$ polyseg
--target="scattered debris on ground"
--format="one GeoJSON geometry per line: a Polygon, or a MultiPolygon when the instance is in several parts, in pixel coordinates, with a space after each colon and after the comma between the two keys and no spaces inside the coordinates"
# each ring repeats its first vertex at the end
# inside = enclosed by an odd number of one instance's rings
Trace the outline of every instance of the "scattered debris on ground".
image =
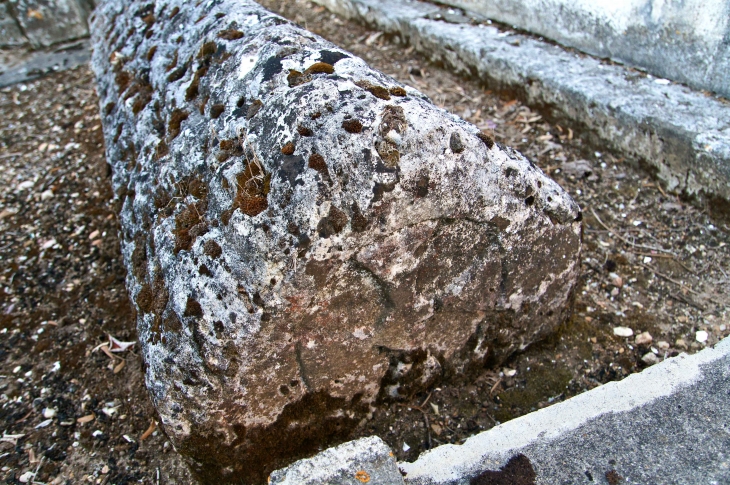
{"type": "MultiPolygon", "coordinates": [[[[153,425],[155,417],[143,384],[143,365],[136,345],[135,316],[127,298],[108,168],[105,162],[93,78],[86,66],[0,91],[0,199],[0,474],[5,483],[190,483],[189,474],[165,438],[153,425]]],[[[397,40],[342,20],[305,0],[285,2],[265,0],[261,3],[364,58],[372,66],[426,93],[436,104],[471,121],[505,145],[519,149],[568,190],[583,208],[585,227],[582,283],[577,293],[574,314],[557,335],[516,355],[503,369],[486,369],[476,382],[462,386],[440,385],[375,415],[359,435],[378,434],[392,447],[400,460],[412,460],[425,449],[444,443],[459,443],[472,434],[637,371],[680,352],[695,352],[729,335],[730,225],[666,193],[630,160],[618,159],[582,142],[580,134],[567,127],[553,125],[517,101],[485,90],[477,82],[464,80],[426,62],[397,40]]]]}

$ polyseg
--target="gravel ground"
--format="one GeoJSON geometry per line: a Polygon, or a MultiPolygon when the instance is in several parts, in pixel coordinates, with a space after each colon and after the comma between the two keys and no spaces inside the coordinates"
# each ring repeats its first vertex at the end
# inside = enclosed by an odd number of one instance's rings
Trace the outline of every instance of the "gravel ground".
{"type": "MultiPolygon", "coordinates": [[[[108,169],[105,161],[93,79],[86,66],[0,90],[0,201],[0,480],[10,483],[190,483],[190,476],[162,433],[154,428],[154,412],[144,389],[143,364],[135,348],[124,343],[136,341],[134,310],[127,299],[108,169]]],[[[663,192],[632,160],[621,159],[582,142],[581,133],[550,123],[521,103],[430,64],[396,39],[337,18],[307,0],[265,1],[261,3],[364,58],[374,67],[424,92],[439,106],[468,119],[502,143],[517,148],[563,185],[583,207],[585,224],[583,270],[572,317],[555,336],[514,356],[503,368],[489,368],[471,385],[440,384],[406,402],[389,405],[358,431],[358,436],[377,434],[392,446],[400,460],[411,460],[427,448],[443,443],[458,443],[474,433],[629,374],[679,352],[694,352],[730,334],[728,310],[730,224],[663,192]]]]}

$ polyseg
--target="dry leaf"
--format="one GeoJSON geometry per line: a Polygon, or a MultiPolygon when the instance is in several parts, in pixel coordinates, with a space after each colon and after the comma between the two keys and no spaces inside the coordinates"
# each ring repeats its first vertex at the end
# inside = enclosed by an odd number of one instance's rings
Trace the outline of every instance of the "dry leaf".
{"type": "Polygon", "coordinates": [[[133,347],[137,343],[133,341],[131,342],[124,342],[117,339],[109,335],[110,344],[109,342],[109,348],[111,352],[123,352],[133,347]]]}
{"type": "Polygon", "coordinates": [[[153,434],[152,433],[156,430],[156,423],[153,419],[150,425],[147,429],[140,437],[140,441],[143,441],[153,434]]]}
{"type": "Polygon", "coordinates": [[[126,361],[122,360],[114,367],[113,372],[115,374],[119,373],[124,367],[125,366],[125,362],[126,361]]]}
{"type": "Polygon", "coordinates": [[[77,423],[82,424],[88,423],[94,420],[95,419],[95,415],[94,414],[91,414],[84,416],[77,419],[77,423]]]}

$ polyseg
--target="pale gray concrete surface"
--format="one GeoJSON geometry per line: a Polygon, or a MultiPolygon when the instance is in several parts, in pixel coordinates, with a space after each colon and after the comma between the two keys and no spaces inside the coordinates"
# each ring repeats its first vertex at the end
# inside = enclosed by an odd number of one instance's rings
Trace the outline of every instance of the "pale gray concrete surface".
{"type": "MultiPolygon", "coordinates": [[[[618,382],[612,382],[563,402],[505,423],[471,438],[462,445],[443,445],[421,455],[415,462],[398,464],[407,485],[454,485],[500,483],[548,485],[607,484],[718,485],[730,483],[730,340],[727,339],[690,357],[685,354],[667,360],[618,382]],[[511,467],[507,464],[521,456],[521,467],[511,467]]],[[[335,476],[340,467],[351,469],[332,458],[338,454],[336,447],[272,475],[278,478],[291,469],[297,469],[299,483],[351,483],[347,482],[317,482],[316,477],[335,476]]],[[[370,467],[372,437],[347,443],[347,460],[365,468],[370,467]]],[[[386,485],[402,483],[398,479],[371,482],[386,485]]]]}
{"type": "Polygon", "coordinates": [[[379,437],[368,437],[327,449],[312,458],[298,461],[284,469],[278,470],[271,474],[270,485],[360,485],[364,483],[370,483],[374,485],[403,485],[403,480],[393,454],[388,446],[379,437]]]}
{"type": "Polygon", "coordinates": [[[595,143],[646,165],[669,190],[701,201],[730,200],[730,104],[726,101],[699,93],[683,86],[604,62],[592,57],[575,53],[526,35],[501,31],[494,26],[447,22],[433,18],[448,17],[443,7],[421,2],[381,0],[314,0],[336,13],[399,36],[436,62],[441,62],[458,72],[477,77],[491,88],[511,92],[555,121],[572,125],[595,143]]]}
{"type": "Polygon", "coordinates": [[[682,1],[630,0],[603,2],[592,0],[438,0],[441,3],[463,8],[501,22],[538,34],[590,54],[615,60],[645,69],[652,74],[688,84],[696,89],[706,89],[730,98],[730,0],[686,0],[682,1]]]}

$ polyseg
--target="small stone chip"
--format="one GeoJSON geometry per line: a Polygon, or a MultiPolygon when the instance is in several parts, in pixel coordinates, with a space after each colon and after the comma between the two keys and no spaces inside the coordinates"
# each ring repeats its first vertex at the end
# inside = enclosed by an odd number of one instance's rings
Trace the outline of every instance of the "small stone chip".
{"type": "Polygon", "coordinates": [[[653,338],[648,332],[644,332],[636,336],[635,343],[638,345],[648,345],[652,343],[653,339],[653,338]]]}
{"type": "Polygon", "coordinates": [[[450,148],[453,153],[460,153],[464,151],[464,145],[458,132],[453,132],[451,135],[449,145],[450,143],[450,148]]]}
{"type": "Polygon", "coordinates": [[[641,360],[648,365],[653,365],[657,363],[658,361],[658,357],[653,352],[649,352],[644,355],[643,355],[641,360]]]}

